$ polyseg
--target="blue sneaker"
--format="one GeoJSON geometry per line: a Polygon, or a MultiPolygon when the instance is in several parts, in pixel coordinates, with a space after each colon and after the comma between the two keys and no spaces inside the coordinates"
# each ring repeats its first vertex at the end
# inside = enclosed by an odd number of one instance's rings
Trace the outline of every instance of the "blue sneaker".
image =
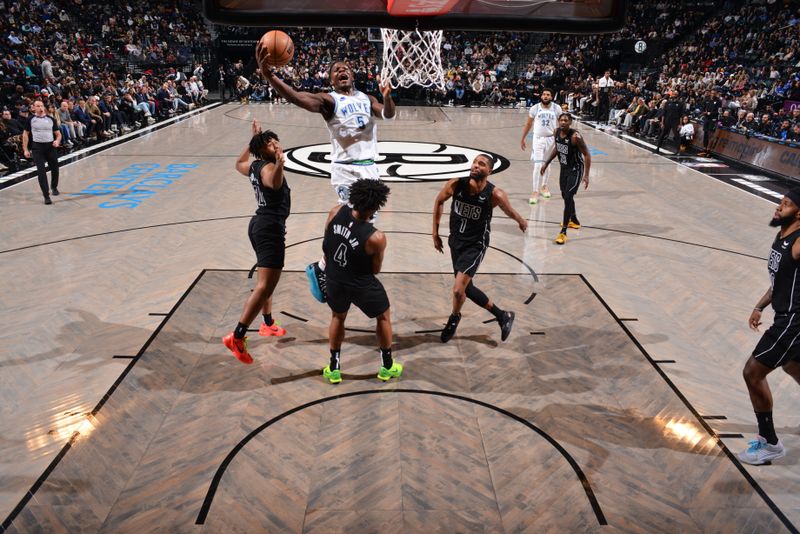
{"type": "Polygon", "coordinates": [[[326,273],[320,269],[318,262],[310,263],[306,268],[306,275],[308,279],[311,293],[316,300],[322,303],[326,302],[327,298],[326,291],[326,273]]]}

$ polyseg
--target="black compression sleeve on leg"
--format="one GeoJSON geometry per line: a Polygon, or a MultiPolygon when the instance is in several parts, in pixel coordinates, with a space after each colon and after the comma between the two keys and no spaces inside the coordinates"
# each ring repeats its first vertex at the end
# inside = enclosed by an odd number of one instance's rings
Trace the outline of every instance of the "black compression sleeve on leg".
{"type": "Polygon", "coordinates": [[[468,299],[469,299],[480,307],[484,307],[488,304],[489,300],[488,296],[486,295],[471,282],[470,282],[466,288],[465,293],[468,299]]]}

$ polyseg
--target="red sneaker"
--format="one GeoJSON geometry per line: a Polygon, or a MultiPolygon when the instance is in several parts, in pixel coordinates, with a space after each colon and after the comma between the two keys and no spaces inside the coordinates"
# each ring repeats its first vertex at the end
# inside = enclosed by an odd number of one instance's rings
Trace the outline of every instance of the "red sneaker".
{"type": "Polygon", "coordinates": [[[234,333],[232,332],[222,338],[224,344],[234,355],[240,362],[247,364],[253,364],[253,359],[247,349],[247,337],[245,337],[241,340],[234,338],[234,333]]]}
{"type": "Polygon", "coordinates": [[[281,327],[275,322],[270,326],[269,326],[262,322],[262,323],[258,332],[260,336],[266,336],[264,337],[273,336],[280,337],[286,335],[286,330],[281,327]]]}

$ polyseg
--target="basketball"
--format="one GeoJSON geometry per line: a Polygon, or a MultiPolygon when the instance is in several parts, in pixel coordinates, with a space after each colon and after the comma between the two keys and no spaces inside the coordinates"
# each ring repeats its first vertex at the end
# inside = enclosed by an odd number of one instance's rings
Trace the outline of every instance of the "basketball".
{"type": "Polygon", "coordinates": [[[284,31],[272,30],[263,35],[257,44],[256,49],[256,58],[260,68],[263,71],[270,67],[279,67],[285,65],[292,59],[294,52],[294,45],[292,40],[284,31]],[[269,52],[269,61],[267,61],[266,52],[269,52]]]}

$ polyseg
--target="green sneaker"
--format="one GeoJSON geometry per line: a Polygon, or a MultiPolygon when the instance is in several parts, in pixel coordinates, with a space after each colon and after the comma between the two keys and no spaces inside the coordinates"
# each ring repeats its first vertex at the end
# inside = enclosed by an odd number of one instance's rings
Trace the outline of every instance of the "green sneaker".
{"type": "Polygon", "coordinates": [[[330,365],[323,368],[323,373],[324,377],[328,379],[331,384],[336,384],[342,381],[341,371],[338,369],[331,371],[330,365]]]}
{"type": "Polygon", "coordinates": [[[403,371],[403,365],[395,360],[392,366],[389,370],[382,366],[377,374],[377,378],[383,381],[387,381],[393,378],[399,378],[403,371]]]}

